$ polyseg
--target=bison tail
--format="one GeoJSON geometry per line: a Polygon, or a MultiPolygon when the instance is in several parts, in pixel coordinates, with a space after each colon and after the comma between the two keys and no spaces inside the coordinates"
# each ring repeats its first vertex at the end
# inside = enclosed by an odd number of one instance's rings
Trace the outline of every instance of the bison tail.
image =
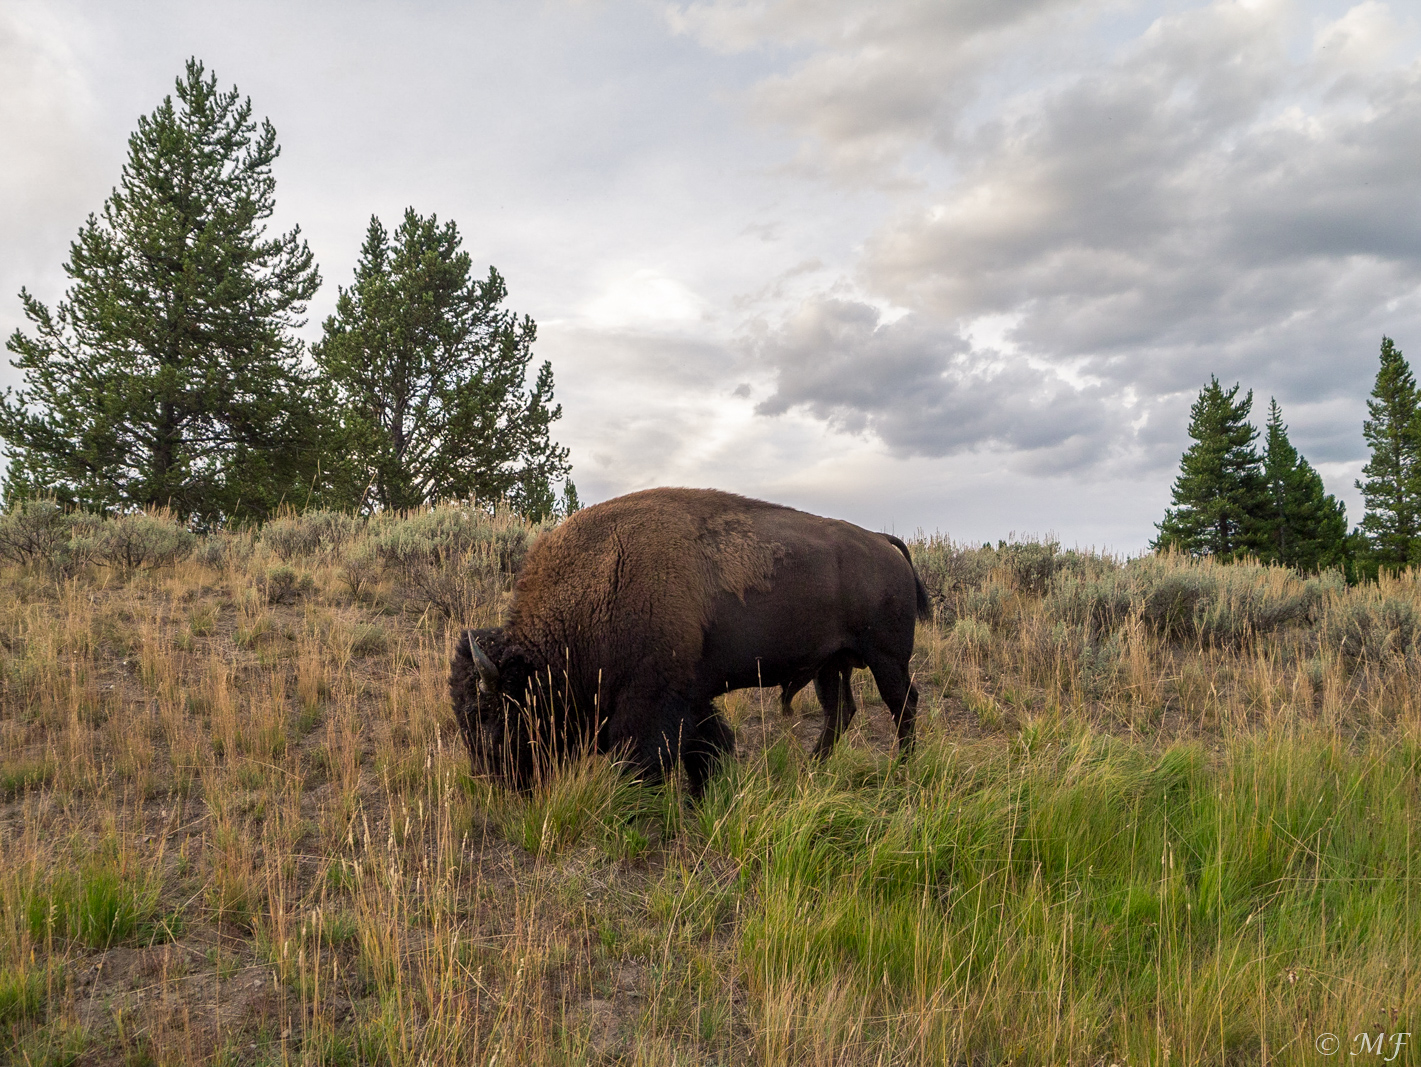
{"type": "Polygon", "coordinates": [[[916,606],[917,618],[922,621],[929,621],[932,617],[932,609],[928,592],[913,563],[909,548],[903,541],[894,535],[883,534],[902,554],[912,570],[915,584],[916,606]]]}

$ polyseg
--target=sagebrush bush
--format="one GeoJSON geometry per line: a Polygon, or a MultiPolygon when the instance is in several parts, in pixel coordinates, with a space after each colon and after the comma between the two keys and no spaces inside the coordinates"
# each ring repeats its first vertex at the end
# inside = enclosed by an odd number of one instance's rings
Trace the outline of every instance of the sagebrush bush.
{"type": "Polygon", "coordinates": [[[84,521],[92,522],[94,518],[69,512],[52,499],[32,499],[19,501],[0,517],[0,561],[39,567],[52,572],[63,572],[83,563],[85,543],[74,538],[76,525],[84,521]]]}
{"type": "Polygon", "coordinates": [[[337,551],[356,534],[361,525],[359,521],[346,513],[323,510],[313,510],[280,516],[266,523],[261,532],[261,541],[284,562],[316,555],[328,555],[337,551]]]}
{"type": "Polygon", "coordinates": [[[406,573],[427,566],[444,567],[463,563],[476,554],[481,564],[504,574],[515,573],[540,528],[531,526],[510,510],[502,507],[493,513],[471,506],[443,504],[425,510],[396,516],[384,516],[372,523],[368,535],[381,559],[387,564],[406,573]]]}
{"type": "Polygon", "coordinates": [[[984,623],[974,618],[967,617],[956,620],[951,632],[951,640],[959,647],[966,651],[976,654],[982,653],[989,647],[992,636],[990,628],[984,623]]]}
{"type": "Polygon", "coordinates": [[[990,627],[1000,627],[1008,616],[1008,609],[1014,593],[1007,585],[994,579],[989,579],[976,588],[968,588],[958,593],[954,598],[955,610],[951,613],[960,621],[971,619],[990,627]]]}
{"type": "Polygon", "coordinates": [[[1331,574],[1305,580],[1289,569],[1249,563],[1222,564],[1211,560],[1189,560],[1169,554],[1132,559],[1120,569],[1062,575],[1044,599],[1047,612],[1070,624],[1084,626],[1093,633],[1109,633],[1137,614],[1155,633],[1167,639],[1195,639],[1210,643],[1242,643],[1292,624],[1308,621],[1330,591],[1342,587],[1341,575],[1331,574]]]}
{"type": "Polygon", "coordinates": [[[1073,550],[1062,551],[1055,540],[1002,541],[997,545],[957,545],[938,534],[909,543],[914,561],[939,618],[950,623],[962,614],[982,618],[998,609],[1004,595],[1014,590],[1030,596],[1041,596],[1054,586],[1059,576],[1087,577],[1116,571],[1121,564],[1111,557],[1073,550]],[[1001,587],[984,602],[979,595],[991,582],[1001,587]]]}
{"type": "Polygon", "coordinates": [[[362,538],[347,546],[340,554],[339,575],[353,597],[358,599],[366,595],[380,579],[383,567],[377,548],[368,538],[362,538]]]}
{"type": "Polygon", "coordinates": [[[958,591],[977,587],[986,579],[996,565],[995,553],[991,548],[959,546],[943,536],[935,534],[926,538],[919,538],[910,544],[914,564],[936,608],[940,610],[947,606],[948,599],[958,591]]]}
{"type": "MultiPolygon", "coordinates": [[[[489,600],[508,586],[532,543],[545,526],[531,525],[505,507],[490,513],[477,507],[447,504],[404,515],[384,516],[370,524],[366,539],[386,571],[395,573],[410,606],[419,611],[434,610],[448,618],[470,617],[478,604],[489,600]]],[[[345,577],[348,586],[361,580],[363,565],[353,553],[347,562],[345,577]]]]}
{"type": "Polygon", "coordinates": [[[1384,577],[1381,585],[1361,587],[1329,598],[1321,622],[1321,640],[1326,647],[1336,650],[1349,664],[1364,661],[1378,664],[1393,656],[1405,656],[1416,652],[1421,631],[1421,616],[1414,596],[1415,584],[1410,580],[1384,577]]]}
{"type": "Polygon", "coordinates": [[[289,566],[282,565],[266,570],[266,597],[268,602],[273,604],[287,602],[309,594],[314,588],[314,579],[309,573],[297,571],[289,566]]]}
{"type": "Polygon", "coordinates": [[[254,540],[249,532],[213,531],[200,538],[194,550],[193,557],[200,564],[219,571],[242,566],[250,560],[255,550],[254,540]]]}
{"type": "Polygon", "coordinates": [[[167,511],[155,510],[126,514],[106,519],[89,527],[87,539],[92,558],[106,565],[126,571],[164,566],[179,562],[191,554],[197,542],[196,535],[167,511]]]}

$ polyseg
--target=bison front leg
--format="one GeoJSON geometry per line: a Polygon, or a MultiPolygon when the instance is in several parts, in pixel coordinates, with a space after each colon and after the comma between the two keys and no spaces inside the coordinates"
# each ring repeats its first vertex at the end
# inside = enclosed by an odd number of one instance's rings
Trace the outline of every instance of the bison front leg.
{"type": "Polygon", "coordinates": [[[694,737],[688,738],[683,748],[683,761],[686,769],[690,796],[699,798],[724,757],[734,752],[735,742],[734,732],[714,703],[708,698],[700,702],[697,711],[697,730],[694,737]]]}
{"type": "Polygon", "coordinates": [[[734,748],[733,731],[708,698],[691,699],[672,692],[655,697],[624,697],[607,725],[607,748],[624,752],[624,758],[636,767],[645,782],[659,782],[675,772],[678,762],[685,762],[691,795],[698,797],[723,755],[734,748]]]}

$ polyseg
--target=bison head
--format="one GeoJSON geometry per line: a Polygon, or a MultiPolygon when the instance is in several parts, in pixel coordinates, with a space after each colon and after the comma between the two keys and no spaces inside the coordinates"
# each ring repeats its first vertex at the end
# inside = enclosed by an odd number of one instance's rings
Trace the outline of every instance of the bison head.
{"type": "Polygon", "coordinates": [[[507,639],[502,628],[466,630],[459,639],[451,669],[450,690],[455,715],[470,753],[474,772],[508,777],[521,787],[530,783],[534,767],[534,746],[538,729],[532,720],[535,710],[530,695],[531,667],[523,649],[507,639]]]}

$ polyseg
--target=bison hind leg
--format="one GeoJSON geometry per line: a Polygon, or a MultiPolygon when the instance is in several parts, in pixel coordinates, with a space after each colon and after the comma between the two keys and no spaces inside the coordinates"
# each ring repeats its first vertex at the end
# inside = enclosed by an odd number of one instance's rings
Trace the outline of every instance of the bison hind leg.
{"type": "Polygon", "coordinates": [[[916,713],[919,700],[919,693],[912,679],[908,664],[894,659],[885,658],[873,662],[869,665],[880,694],[893,716],[897,727],[898,755],[905,756],[911,752],[914,743],[916,713]]]}

